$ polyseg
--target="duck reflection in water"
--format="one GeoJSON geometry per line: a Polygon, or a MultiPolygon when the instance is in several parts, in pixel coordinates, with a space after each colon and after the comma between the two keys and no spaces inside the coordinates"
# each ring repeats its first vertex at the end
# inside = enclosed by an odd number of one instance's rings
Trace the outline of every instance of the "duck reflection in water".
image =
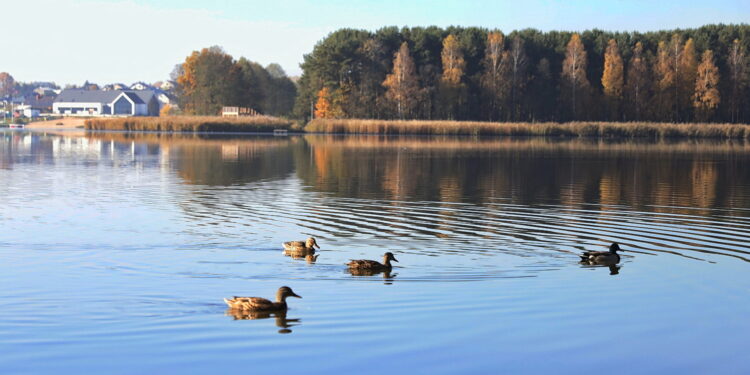
{"type": "Polygon", "coordinates": [[[583,266],[583,268],[601,268],[606,267],[610,270],[610,275],[619,275],[619,270],[623,267],[615,264],[606,265],[604,264],[599,264],[591,262],[586,261],[582,261],[580,262],[583,266]]]}
{"type": "Polygon", "coordinates": [[[293,331],[289,328],[302,324],[299,318],[291,319],[287,318],[287,312],[285,311],[270,312],[266,311],[249,311],[233,309],[226,309],[225,315],[232,316],[234,320],[252,320],[267,319],[273,317],[275,318],[275,325],[280,328],[277,333],[283,334],[287,334],[293,331]]]}
{"type": "Polygon", "coordinates": [[[316,255],[311,254],[303,255],[289,254],[288,257],[289,255],[292,259],[299,260],[303,260],[303,259],[309,264],[315,264],[320,254],[314,254],[316,255]]]}
{"type": "Polygon", "coordinates": [[[396,273],[392,273],[390,269],[364,269],[350,268],[346,271],[353,276],[360,276],[365,277],[378,275],[382,273],[383,280],[385,285],[391,285],[398,274],[396,273]]]}

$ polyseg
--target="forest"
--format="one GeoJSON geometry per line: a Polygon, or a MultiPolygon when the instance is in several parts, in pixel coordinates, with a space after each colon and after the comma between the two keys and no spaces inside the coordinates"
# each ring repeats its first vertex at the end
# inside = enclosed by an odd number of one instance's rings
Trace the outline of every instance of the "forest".
{"type": "Polygon", "coordinates": [[[748,99],[748,49],[750,41],[750,25],[709,25],[698,28],[644,32],[608,32],[595,29],[578,33],[529,29],[507,33],[475,27],[386,27],[376,31],[339,29],[318,42],[311,53],[305,55],[293,115],[299,119],[324,118],[401,119],[534,122],[557,121],[749,122],[748,99]]]}
{"type": "Polygon", "coordinates": [[[217,45],[191,53],[183,63],[177,65],[171,76],[176,82],[176,93],[180,107],[185,114],[198,115],[218,115],[222,106],[239,106],[252,108],[266,115],[287,115],[292,111],[296,95],[296,86],[288,77],[280,65],[274,63],[264,67],[243,57],[236,60],[217,45]]]}

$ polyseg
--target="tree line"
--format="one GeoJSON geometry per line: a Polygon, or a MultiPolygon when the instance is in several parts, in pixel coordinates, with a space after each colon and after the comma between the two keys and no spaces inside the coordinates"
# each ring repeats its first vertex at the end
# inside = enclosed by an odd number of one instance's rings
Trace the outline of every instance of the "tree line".
{"type": "Polygon", "coordinates": [[[180,107],[184,113],[199,115],[217,115],[223,106],[233,106],[248,107],[268,115],[288,115],[293,108],[296,95],[296,87],[278,63],[274,63],[264,67],[243,57],[237,61],[220,47],[215,46],[192,52],[183,63],[176,66],[171,76],[177,82],[176,93],[180,107]]]}
{"type": "Polygon", "coordinates": [[[407,28],[387,27],[374,31],[343,29],[333,32],[317,44],[312,52],[304,56],[294,114],[300,118],[449,119],[456,120],[523,121],[567,121],[588,120],[689,122],[694,121],[749,122],[748,99],[749,68],[747,52],[750,41],[750,25],[710,25],[695,29],[671,30],[642,33],[593,30],[578,33],[527,29],[504,34],[500,31],[474,27],[419,27],[407,28]]]}

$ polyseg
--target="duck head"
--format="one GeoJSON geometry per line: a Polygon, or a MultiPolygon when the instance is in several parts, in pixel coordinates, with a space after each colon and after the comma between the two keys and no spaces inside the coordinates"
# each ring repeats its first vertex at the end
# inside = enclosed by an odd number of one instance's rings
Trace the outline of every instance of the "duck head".
{"type": "Polygon", "coordinates": [[[293,297],[302,298],[302,297],[294,293],[291,288],[290,288],[286,286],[282,286],[282,287],[278,289],[276,296],[277,301],[280,302],[285,302],[286,297],[293,297]]]}
{"type": "Polygon", "coordinates": [[[315,238],[311,237],[306,240],[306,247],[309,248],[315,247],[319,249],[321,249],[320,248],[316,242],[315,238]]]}
{"type": "Polygon", "coordinates": [[[610,252],[612,253],[616,253],[618,251],[622,251],[619,246],[618,243],[612,243],[609,249],[610,252]]]}
{"type": "Polygon", "coordinates": [[[391,252],[386,252],[384,255],[384,264],[388,264],[391,260],[395,262],[399,262],[398,261],[391,252]]]}

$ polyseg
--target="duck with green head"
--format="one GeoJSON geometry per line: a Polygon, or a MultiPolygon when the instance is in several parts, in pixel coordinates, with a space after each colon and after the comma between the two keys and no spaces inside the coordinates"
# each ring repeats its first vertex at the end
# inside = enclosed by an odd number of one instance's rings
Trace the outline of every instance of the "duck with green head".
{"type": "Polygon", "coordinates": [[[302,297],[294,293],[290,287],[283,286],[276,292],[276,301],[274,302],[264,298],[258,297],[241,297],[235,296],[230,299],[223,299],[229,308],[244,311],[267,312],[280,311],[287,311],[286,297],[293,297],[302,298],[302,297]]]}
{"type": "Polygon", "coordinates": [[[622,251],[617,243],[612,243],[610,246],[609,251],[587,251],[583,252],[580,256],[582,262],[587,262],[591,264],[602,265],[613,265],[619,263],[621,258],[617,251],[622,251]]]}

